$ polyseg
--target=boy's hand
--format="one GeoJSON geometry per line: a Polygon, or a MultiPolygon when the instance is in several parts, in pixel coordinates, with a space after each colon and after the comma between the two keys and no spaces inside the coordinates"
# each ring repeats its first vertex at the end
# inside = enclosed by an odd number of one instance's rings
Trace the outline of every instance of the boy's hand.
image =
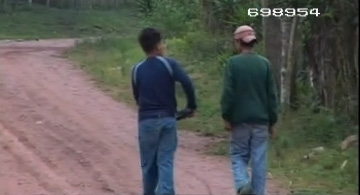
{"type": "Polygon", "coordinates": [[[230,122],[224,120],[224,126],[226,131],[231,131],[232,127],[230,122]]]}
{"type": "Polygon", "coordinates": [[[191,108],[191,113],[187,116],[190,118],[195,116],[196,110],[192,110],[191,108]]]}
{"type": "Polygon", "coordinates": [[[274,126],[270,126],[269,129],[270,138],[274,139],[276,134],[276,130],[274,126]]]}
{"type": "Polygon", "coordinates": [[[193,110],[188,108],[183,110],[182,110],[176,113],[176,117],[175,115],[176,120],[181,120],[187,118],[193,117],[195,113],[195,110],[193,110]]]}

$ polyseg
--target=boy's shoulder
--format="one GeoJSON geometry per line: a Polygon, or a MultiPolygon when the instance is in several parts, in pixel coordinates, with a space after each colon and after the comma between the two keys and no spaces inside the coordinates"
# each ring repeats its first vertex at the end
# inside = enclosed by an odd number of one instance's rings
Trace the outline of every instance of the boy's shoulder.
{"type": "MultiPolygon", "coordinates": [[[[167,60],[165,61],[172,66],[174,66],[178,65],[178,61],[175,59],[171,57],[165,57],[159,56],[157,57],[159,60],[159,64],[162,60],[161,59],[167,60]]],[[[140,61],[133,66],[132,69],[135,69],[136,67],[136,69],[142,65],[143,64],[145,64],[147,59],[144,59],[140,61]]]]}
{"type": "Polygon", "coordinates": [[[132,72],[135,72],[141,65],[145,63],[146,59],[144,59],[138,62],[134,65],[132,67],[132,72]]]}
{"type": "Polygon", "coordinates": [[[268,64],[270,64],[270,61],[264,56],[257,54],[256,54],[258,58],[259,58],[264,61],[268,64]]]}
{"type": "Polygon", "coordinates": [[[178,62],[175,58],[171,57],[162,57],[165,59],[171,64],[178,64],[178,62]]]}
{"type": "Polygon", "coordinates": [[[233,55],[229,57],[229,61],[231,61],[239,58],[240,56],[241,58],[241,54],[235,54],[237,55],[233,55]]]}

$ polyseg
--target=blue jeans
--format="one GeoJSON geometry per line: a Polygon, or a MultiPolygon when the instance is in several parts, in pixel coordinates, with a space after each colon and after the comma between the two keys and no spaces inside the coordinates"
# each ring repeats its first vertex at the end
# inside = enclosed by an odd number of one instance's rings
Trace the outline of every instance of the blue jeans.
{"type": "Polygon", "coordinates": [[[265,195],[265,190],[267,170],[267,146],[269,134],[267,125],[241,124],[233,128],[230,135],[230,152],[233,171],[234,176],[234,180],[236,191],[245,186],[250,186],[251,188],[252,194],[261,195],[265,195]],[[251,159],[252,175],[250,180],[247,170],[248,165],[251,159]]]}
{"type": "Polygon", "coordinates": [[[175,118],[168,117],[164,118],[147,119],[140,122],[139,125],[138,133],[141,163],[143,180],[143,195],[175,195],[174,182],[174,173],[173,175],[175,153],[177,146],[177,139],[176,122],[175,118]]]}

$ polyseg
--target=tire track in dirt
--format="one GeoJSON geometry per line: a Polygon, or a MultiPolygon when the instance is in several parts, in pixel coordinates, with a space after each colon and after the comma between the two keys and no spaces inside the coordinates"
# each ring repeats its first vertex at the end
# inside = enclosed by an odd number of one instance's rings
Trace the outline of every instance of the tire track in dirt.
{"type": "MultiPolygon", "coordinates": [[[[91,140],[96,140],[91,137],[86,139],[76,139],[82,137],[73,130],[82,128],[78,125],[74,126],[70,129],[66,128],[62,124],[51,125],[53,121],[48,121],[44,120],[41,125],[38,125],[38,129],[43,131],[38,135],[42,137],[40,141],[49,140],[43,146],[56,144],[58,148],[62,148],[62,153],[66,153],[67,156],[63,156],[63,158],[69,158],[76,161],[81,167],[77,170],[83,170],[93,174],[87,175],[87,178],[91,178],[101,184],[98,188],[111,192],[113,191],[108,185],[108,184],[102,177],[100,171],[95,170],[92,164],[85,156],[82,151],[82,148],[77,148],[72,144],[71,145],[63,143],[78,143],[85,142],[83,146],[93,146],[93,147],[101,150],[102,155],[106,155],[106,148],[100,144],[94,145],[91,140]],[[57,131],[47,131],[45,130],[57,129],[57,131]]],[[[54,117],[58,120],[65,121],[64,117],[60,120],[59,116],[66,116],[60,110],[68,109],[67,104],[60,101],[52,95],[51,91],[48,91],[38,82],[31,77],[31,73],[26,75],[27,80],[21,84],[24,86],[16,86],[29,95],[30,96],[29,101],[25,103],[42,106],[35,111],[39,113],[31,115],[30,121],[36,122],[36,121],[41,119],[41,116],[45,116],[49,115],[44,109],[51,105],[46,104],[49,102],[43,95],[47,97],[51,97],[57,104],[61,103],[62,107],[56,106],[50,112],[57,113],[54,117]],[[32,93],[35,91],[40,93],[32,93]]],[[[14,80],[19,80],[16,75],[24,76],[26,74],[18,74],[27,71],[25,66],[21,71],[13,70],[18,73],[13,75],[14,80]]],[[[41,156],[44,161],[48,162],[49,160],[37,150],[38,155],[41,156]]],[[[23,139],[25,144],[32,150],[36,147],[30,147],[29,145],[28,139],[23,139]]],[[[67,127],[71,127],[71,121],[68,121],[67,127]]],[[[78,186],[83,184],[73,184],[78,186]]],[[[19,102],[24,102],[24,100],[20,100],[19,102]]],[[[68,117],[72,118],[72,114],[68,117]]],[[[18,134],[24,134],[22,132],[18,134]]],[[[94,150],[90,151],[94,153],[94,150]]],[[[46,154],[46,151],[42,152],[46,154]]],[[[62,163],[58,167],[63,165],[62,163]]],[[[53,118],[49,118],[47,120],[51,119],[53,118]]]]}
{"type": "MultiPolygon", "coordinates": [[[[5,127],[0,123],[1,135],[1,142],[2,150],[0,153],[4,156],[8,156],[12,160],[12,164],[16,164],[17,169],[22,172],[29,173],[35,180],[39,189],[51,192],[55,195],[70,194],[75,195],[74,190],[66,183],[65,179],[56,174],[48,167],[35,155],[29,150],[21,143],[20,139],[13,135],[12,132],[5,127]]],[[[5,193],[12,194],[25,194],[25,192],[15,193],[17,186],[16,186],[23,183],[20,181],[16,181],[15,185],[13,183],[9,184],[11,185],[1,186],[7,188],[10,186],[13,191],[5,193]]]]}
{"type": "MultiPolygon", "coordinates": [[[[0,44],[0,131],[2,138],[0,152],[0,194],[8,195],[35,194],[98,195],[141,194],[141,180],[137,141],[136,113],[124,104],[118,103],[97,89],[83,72],[75,68],[67,59],[61,58],[61,53],[74,44],[75,40],[42,40],[23,42],[11,42],[0,44]],[[26,185],[20,185],[21,181],[25,181],[26,185]]],[[[180,147],[177,154],[176,171],[177,190],[179,194],[233,194],[229,161],[222,157],[207,156],[195,151],[196,147],[200,147],[208,142],[206,138],[201,138],[188,133],[180,132],[180,147]]],[[[279,194],[278,189],[270,183],[269,188],[272,194],[279,194]]]]}

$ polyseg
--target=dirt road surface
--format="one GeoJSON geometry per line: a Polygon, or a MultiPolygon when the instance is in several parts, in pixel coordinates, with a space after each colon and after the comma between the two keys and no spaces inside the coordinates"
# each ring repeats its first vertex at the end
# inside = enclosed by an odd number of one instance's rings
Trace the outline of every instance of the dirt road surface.
{"type": "MultiPolygon", "coordinates": [[[[9,42],[0,44],[0,195],[119,195],[123,194],[136,195],[141,194],[141,179],[137,141],[136,112],[122,103],[118,103],[97,89],[89,78],[80,70],[76,69],[70,61],[62,57],[62,52],[74,45],[75,40],[42,40],[23,42],[9,42]]],[[[176,184],[178,194],[197,195],[206,194],[220,195],[233,194],[232,179],[229,161],[223,157],[207,156],[196,150],[207,140],[188,133],[181,132],[176,164],[176,184]]],[[[268,186],[270,194],[279,194],[280,192],[270,181],[268,186]]]]}

